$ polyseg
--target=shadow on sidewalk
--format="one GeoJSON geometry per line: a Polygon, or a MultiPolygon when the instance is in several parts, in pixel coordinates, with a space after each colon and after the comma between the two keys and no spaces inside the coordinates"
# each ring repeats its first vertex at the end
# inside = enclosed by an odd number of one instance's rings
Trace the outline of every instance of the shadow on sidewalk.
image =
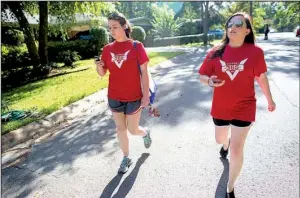
{"type": "Polygon", "coordinates": [[[224,198],[227,190],[227,186],[229,175],[229,163],[228,159],[224,159],[220,157],[219,159],[220,159],[224,167],[224,169],[219,181],[216,191],[215,196],[215,198],[224,198]]]}
{"type": "MultiPolygon", "coordinates": [[[[119,188],[117,192],[113,197],[115,198],[120,197],[126,197],[126,196],[132,188],[138,174],[139,170],[141,166],[149,156],[151,154],[147,153],[143,153],[139,159],[138,160],[133,170],[132,171],[123,182],[119,188]]],[[[110,198],[115,190],[119,184],[123,176],[123,174],[117,174],[108,184],[105,188],[100,196],[100,198],[110,198]]]]}

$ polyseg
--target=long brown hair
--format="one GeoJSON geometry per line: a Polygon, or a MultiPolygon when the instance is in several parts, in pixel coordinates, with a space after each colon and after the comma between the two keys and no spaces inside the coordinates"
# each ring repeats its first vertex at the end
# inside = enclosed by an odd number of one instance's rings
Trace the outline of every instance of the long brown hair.
{"type": "Polygon", "coordinates": [[[225,34],[222,40],[221,44],[216,51],[212,54],[210,58],[212,59],[214,58],[221,57],[221,59],[224,52],[226,46],[229,42],[229,39],[227,34],[228,24],[233,17],[238,16],[242,16],[245,18],[246,24],[247,29],[250,29],[250,33],[245,37],[244,42],[245,43],[255,44],[255,37],[253,31],[251,20],[251,18],[248,14],[243,12],[239,12],[232,15],[227,21],[225,25],[225,34]]]}
{"type": "Polygon", "coordinates": [[[131,38],[130,33],[131,35],[132,29],[132,28],[129,22],[123,14],[118,12],[114,12],[110,13],[107,17],[108,20],[114,20],[119,22],[122,27],[125,25],[127,26],[125,30],[126,36],[129,38],[131,38]]]}

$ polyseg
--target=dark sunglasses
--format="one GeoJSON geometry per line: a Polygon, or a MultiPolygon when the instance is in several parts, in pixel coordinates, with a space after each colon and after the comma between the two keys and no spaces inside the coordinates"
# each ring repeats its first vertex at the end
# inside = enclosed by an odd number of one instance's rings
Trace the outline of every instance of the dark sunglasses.
{"type": "Polygon", "coordinates": [[[233,20],[235,21],[230,21],[227,26],[227,28],[232,28],[234,26],[238,28],[239,28],[243,27],[244,23],[242,20],[233,20]]]}

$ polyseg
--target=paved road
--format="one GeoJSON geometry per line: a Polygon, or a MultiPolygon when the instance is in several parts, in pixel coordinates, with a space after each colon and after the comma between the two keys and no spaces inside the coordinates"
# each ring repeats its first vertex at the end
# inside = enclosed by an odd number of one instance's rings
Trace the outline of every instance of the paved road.
{"type": "MultiPolygon", "coordinates": [[[[218,197],[223,197],[226,190],[226,183],[228,176],[228,161],[219,159],[219,147],[214,140],[213,125],[209,114],[210,108],[211,90],[199,83],[197,71],[205,53],[205,49],[193,50],[185,54],[173,59],[171,64],[162,64],[156,68],[155,77],[159,86],[158,100],[157,104],[162,112],[161,118],[149,118],[145,111],[141,123],[148,126],[152,131],[153,145],[148,151],[144,148],[140,137],[130,137],[131,156],[135,162],[128,173],[122,176],[116,174],[121,158],[121,153],[119,149],[110,112],[96,107],[89,116],[79,119],[56,136],[48,141],[34,146],[31,153],[26,160],[16,166],[2,170],[2,197],[8,198],[15,197],[79,197],[89,198],[104,197],[163,198],[199,197],[203,198],[218,197]]],[[[299,197],[299,39],[290,34],[271,34],[268,42],[259,39],[259,44],[264,48],[269,69],[270,86],[278,109],[273,113],[268,113],[266,100],[258,88],[257,93],[258,107],[257,120],[249,134],[245,148],[245,154],[244,167],[235,188],[237,197],[246,198],[258,197],[263,198],[285,197],[294,198],[299,197]]]]}

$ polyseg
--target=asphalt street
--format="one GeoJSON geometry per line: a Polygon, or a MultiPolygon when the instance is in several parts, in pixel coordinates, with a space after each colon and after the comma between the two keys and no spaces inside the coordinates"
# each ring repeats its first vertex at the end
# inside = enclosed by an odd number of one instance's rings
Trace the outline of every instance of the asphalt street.
{"type": "MultiPolygon", "coordinates": [[[[56,136],[43,143],[34,145],[27,159],[16,165],[2,170],[2,197],[6,198],[23,197],[67,198],[71,197],[90,198],[126,197],[133,198],[218,198],[224,197],[228,175],[228,161],[219,159],[220,145],[216,144],[214,138],[214,126],[209,115],[211,102],[212,91],[209,87],[200,84],[197,72],[207,50],[203,48],[183,48],[186,53],[156,67],[152,73],[159,87],[156,104],[162,113],[160,118],[149,117],[145,109],[142,116],[141,124],[150,128],[152,133],[153,143],[151,149],[144,149],[141,137],[130,136],[130,154],[134,163],[126,174],[122,175],[117,174],[122,154],[119,148],[110,111],[103,104],[101,109],[95,107],[88,116],[82,117],[71,125],[65,128],[56,136]]],[[[293,33],[271,33],[267,42],[258,37],[258,44],[264,49],[271,89],[277,108],[275,112],[271,113],[267,111],[267,101],[256,84],[257,117],[246,141],[245,150],[244,166],[235,187],[236,197],[243,198],[299,198],[299,38],[295,37],[293,33]]],[[[175,51],[179,49],[174,48],[157,48],[156,50],[175,51]]]]}

